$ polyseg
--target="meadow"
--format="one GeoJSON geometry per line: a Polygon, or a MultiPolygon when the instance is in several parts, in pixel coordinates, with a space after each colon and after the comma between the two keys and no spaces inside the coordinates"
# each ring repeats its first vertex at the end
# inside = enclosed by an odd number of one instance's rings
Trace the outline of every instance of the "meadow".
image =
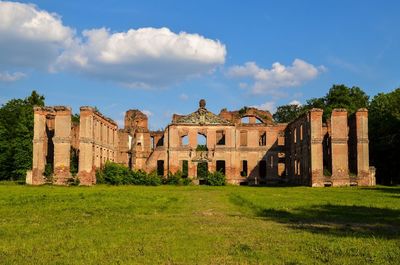
{"type": "Polygon", "coordinates": [[[400,187],[379,187],[371,188],[247,187],[167,186],[148,187],[142,186],[111,186],[99,185],[92,187],[64,187],[48,186],[34,187],[3,182],[0,186],[0,264],[327,264],[400,264],[400,187]]]}

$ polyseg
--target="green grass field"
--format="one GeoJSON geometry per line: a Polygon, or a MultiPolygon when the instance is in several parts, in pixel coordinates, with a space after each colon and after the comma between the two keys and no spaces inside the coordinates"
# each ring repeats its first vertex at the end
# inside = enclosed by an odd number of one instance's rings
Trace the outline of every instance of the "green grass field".
{"type": "Polygon", "coordinates": [[[168,186],[150,187],[134,186],[56,187],[52,186],[34,187],[3,183],[0,187],[0,264],[321,264],[400,264],[400,188],[379,187],[375,188],[241,187],[216,187],[194,186],[182,187],[168,186]]]}

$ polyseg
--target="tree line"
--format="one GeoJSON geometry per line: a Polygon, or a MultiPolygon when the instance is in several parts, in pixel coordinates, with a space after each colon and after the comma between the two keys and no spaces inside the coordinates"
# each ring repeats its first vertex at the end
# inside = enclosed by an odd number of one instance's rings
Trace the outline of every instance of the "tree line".
{"type": "MultiPolygon", "coordinates": [[[[329,118],[334,108],[347,108],[349,116],[360,108],[367,108],[369,112],[370,164],[377,168],[377,182],[381,184],[390,185],[400,184],[400,171],[397,167],[398,156],[400,152],[400,87],[388,93],[379,93],[371,99],[360,87],[348,87],[344,85],[333,85],[324,97],[308,99],[304,105],[285,105],[278,107],[272,118],[277,122],[288,122],[292,121],[312,108],[320,108],[324,110],[323,118],[324,122],[329,118]]],[[[23,99],[13,99],[0,106],[0,180],[24,180],[27,170],[31,169],[32,165],[33,114],[33,106],[45,106],[45,96],[32,91],[31,95],[23,99]]]]}

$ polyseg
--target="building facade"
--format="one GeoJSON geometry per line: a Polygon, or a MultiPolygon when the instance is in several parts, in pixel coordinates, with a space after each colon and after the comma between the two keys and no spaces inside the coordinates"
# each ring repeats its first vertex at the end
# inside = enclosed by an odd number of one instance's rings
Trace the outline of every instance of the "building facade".
{"type": "Polygon", "coordinates": [[[205,101],[201,100],[196,111],[187,115],[173,115],[171,123],[162,131],[149,131],[148,126],[148,117],[138,110],[128,110],[125,115],[124,128],[119,130],[116,123],[90,107],[80,107],[80,123],[71,123],[71,110],[67,107],[43,107],[34,109],[35,129],[33,143],[33,168],[27,175],[27,183],[34,185],[44,184],[47,180],[44,176],[46,164],[52,165],[54,184],[66,184],[71,177],[70,169],[71,149],[79,156],[78,177],[81,185],[91,185],[96,183],[95,172],[108,161],[119,163],[135,170],[142,170],[149,173],[155,171],[160,175],[167,177],[169,173],[182,172],[183,177],[192,178],[195,183],[202,184],[201,170],[220,171],[225,174],[228,183],[242,185],[295,184],[315,187],[360,185],[365,186],[375,185],[374,169],[369,167],[368,140],[368,113],[366,109],[361,109],[349,117],[345,109],[334,109],[330,119],[323,123],[321,109],[312,109],[291,123],[276,123],[268,111],[245,107],[237,111],[229,111],[224,109],[217,115],[207,110],[205,101]]]}

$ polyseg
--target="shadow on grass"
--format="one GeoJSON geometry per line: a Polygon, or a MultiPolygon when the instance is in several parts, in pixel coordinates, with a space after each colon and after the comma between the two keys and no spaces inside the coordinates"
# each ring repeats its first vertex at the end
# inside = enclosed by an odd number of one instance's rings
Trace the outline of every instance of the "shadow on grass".
{"type": "Polygon", "coordinates": [[[387,186],[389,187],[373,187],[361,188],[364,190],[371,190],[386,193],[397,195],[397,196],[394,197],[399,197],[400,199],[400,187],[395,186],[397,187],[387,186]]]}
{"type": "Polygon", "coordinates": [[[256,217],[263,218],[285,224],[293,229],[305,230],[311,232],[336,236],[361,237],[380,237],[389,239],[400,238],[400,210],[373,207],[357,206],[335,205],[330,204],[316,205],[285,210],[261,207],[239,195],[233,194],[230,197],[230,201],[234,204],[251,213],[256,217]]]}

